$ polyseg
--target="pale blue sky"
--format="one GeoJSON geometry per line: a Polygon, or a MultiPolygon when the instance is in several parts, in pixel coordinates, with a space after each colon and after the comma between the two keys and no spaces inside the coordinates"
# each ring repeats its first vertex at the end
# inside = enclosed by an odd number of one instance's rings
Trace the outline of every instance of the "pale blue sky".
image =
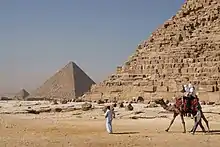
{"type": "Polygon", "coordinates": [[[0,93],[5,92],[15,92],[23,88],[31,90],[39,86],[48,78],[70,61],[74,61],[97,82],[101,81],[114,72],[117,66],[123,64],[127,59],[135,50],[136,46],[145,39],[147,39],[151,32],[176,13],[184,2],[184,0],[1,0],[0,5],[0,93]]]}

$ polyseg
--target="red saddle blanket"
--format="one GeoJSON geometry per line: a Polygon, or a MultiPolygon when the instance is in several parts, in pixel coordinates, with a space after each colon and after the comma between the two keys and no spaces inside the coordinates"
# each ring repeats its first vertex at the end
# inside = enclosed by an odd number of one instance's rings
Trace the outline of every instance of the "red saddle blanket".
{"type": "Polygon", "coordinates": [[[178,108],[182,108],[185,112],[189,112],[190,108],[192,112],[194,112],[198,111],[199,106],[200,104],[199,103],[199,99],[197,98],[192,99],[190,102],[190,107],[187,106],[187,101],[189,100],[181,98],[176,98],[175,106],[178,108]]]}

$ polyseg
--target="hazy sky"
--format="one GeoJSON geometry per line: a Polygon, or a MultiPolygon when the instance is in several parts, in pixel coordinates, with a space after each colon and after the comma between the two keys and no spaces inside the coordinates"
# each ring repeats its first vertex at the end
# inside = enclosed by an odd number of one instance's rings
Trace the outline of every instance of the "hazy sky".
{"type": "Polygon", "coordinates": [[[136,46],[149,36],[151,32],[176,13],[184,2],[184,0],[0,0],[0,89],[0,93],[5,92],[16,92],[23,88],[28,90],[32,90],[40,85],[57,71],[70,61],[74,61],[77,64],[92,78],[97,82],[101,81],[111,74],[115,72],[116,66],[121,65],[135,50],[136,46]]]}

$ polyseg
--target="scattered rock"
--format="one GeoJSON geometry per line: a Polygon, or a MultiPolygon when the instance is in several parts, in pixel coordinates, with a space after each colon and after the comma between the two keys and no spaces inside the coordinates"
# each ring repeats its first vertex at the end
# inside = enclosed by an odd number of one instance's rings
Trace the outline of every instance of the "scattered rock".
{"type": "Polygon", "coordinates": [[[48,113],[51,112],[51,108],[44,108],[42,109],[41,109],[37,112],[41,113],[46,112],[48,113]]]}
{"type": "Polygon", "coordinates": [[[41,105],[41,103],[39,102],[37,103],[34,104],[36,105],[41,105]]]}
{"type": "Polygon", "coordinates": [[[82,99],[75,99],[75,102],[84,102],[84,100],[82,99]]]}
{"type": "Polygon", "coordinates": [[[132,119],[138,119],[140,117],[134,116],[132,116],[128,118],[132,119]]]}
{"type": "Polygon", "coordinates": [[[165,103],[168,104],[171,102],[168,100],[166,100],[165,103]]]}
{"type": "Polygon", "coordinates": [[[132,116],[128,118],[133,119],[149,119],[162,118],[167,118],[167,116],[145,116],[147,117],[143,116],[132,116]]]}
{"type": "Polygon", "coordinates": [[[25,110],[29,113],[34,114],[40,114],[40,112],[36,110],[30,109],[32,110],[25,110]]]}
{"type": "Polygon", "coordinates": [[[91,109],[92,109],[92,104],[90,103],[85,103],[83,104],[82,105],[82,109],[83,111],[87,111],[91,109]]]}
{"type": "Polygon", "coordinates": [[[109,99],[104,99],[104,101],[103,99],[104,103],[108,103],[109,101],[109,99]]]}
{"type": "Polygon", "coordinates": [[[79,112],[76,112],[71,115],[81,115],[83,113],[79,112]]]}
{"type": "Polygon", "coordinates": [[[0,100],[4,100],[8,101],[9,100],[14,100],[12,98],[6,97],[1,97],[0,100]]]}
{"type": "Polygon", "coordinates": [[[97,104],[104,104],[105,102],[103,100],[99,99],[97,102],[97,104]]]}
{"type": "Polygon", "coordinates": [[[53,105],[57,105],[58,104],[57,100],[53,100],[53,105]]]}
{"type": "Polygon", "coordinates": [[[140,96],[137,98],[137,102],[139,103],[143,103],[144,102],[144,98],[140,96]]]}
{"type": "Polygon", "coordinates": [[[66,107],[68,108],[63,108],[62,112],[69,112],[77,110],[77,108],[71,107],[66,107]]]}
{"type": "Polygon", "coordinates": [[[201,106],[202,105],[206,105],[206,102],[204,101],[200,101],[201,106]]]}
{"type": "Polygon", "coordinates": [[[66,100],[61,100],[61,104],[67,104],[69,102],[66,100]]]}
{"type": "Polygon", "coordinates": [[[143,108],[154,108],[159,106],[155,103],[155,102],[151,101],[148,105],[143,108]]]}
{"type": "Polygon", "coordinates": [[[90,117],[93,119],[98,119],[95,117],[90,117]]]}
{"type": "Polygon", "coordinates": [[[207,102],[207,105],[214,105],[216,103],[214,102],[207,102]]]}
{"type": "Polygon", "coordinates": [[[119,103],[119,108],[124,108],[124,103],[122,102],[119,103]]]}
{"type": "Polygon", "coordinates": [[[215,103],[215,105],[220,105],[220,102],[216,102],[218,103],[215,103]]]}
{"type": "Polygon", "coordinates": [[[134,112],[135,115],[140,114],[145,112],[142,111],[138,111],[134,112]]]}
{"type": "Polygon", "coordinates": [[[117,103],[115,103],[111,106],[116,107],[117,107],[117,103]]]}
{"type": "Polygon", "coordinates": [[[130,102],[125,108],[125,110],[129,111],[133,111],[134,108],[133,107],[130,102]]]}
{"type": "Polygon", "coordinates": [[[55,108],[54,111],[57,112],[61,112],[62,110],[62,108],[55,108]]]}

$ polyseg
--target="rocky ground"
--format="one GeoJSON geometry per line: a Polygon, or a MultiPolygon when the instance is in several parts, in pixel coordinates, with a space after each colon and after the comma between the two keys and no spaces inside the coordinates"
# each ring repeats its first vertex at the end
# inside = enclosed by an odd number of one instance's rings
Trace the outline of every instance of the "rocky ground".
{"type": "MultiPolygon", "coordinates": [[[[189,133],[183,134],[183,130],[180,118],[178,116],[169,133],[164,131],[168,125],[172,117],[172,113],[168,113],[160,107],[146,108],[147,104],[132,104],[134,108],[134,111],[129,111],[124,108],[115,107],[116,117],[113,122],[114,134],[110,135],[106,133],[104,115],[102,109],[104,105],[93,104],[93,109],[86,111],[82,111],[81,108],[82,103],[72,103],[52,105],[50,102],[44,102],[0,101],[0,147],[30,147],[58,147],[62,146],[67,147],[88,147],[97,147],[110,146],[125,147],[142,146],[169,147],[176,145],[179,147],[183,147],[192,145],[195,147],[206,147],[208,146],[215,147],[219,146],[220,124],[220,116],[219,114],[220,106],[206,105],[202,106],[206,116],[209,121],[212,132],[204,134],[198,128],[198,132],[194,136],[189,133]],[[35,114],[27,113],[31,110],[35,110],[39,112],[39,114],[35,114]],[[57,112],[57,108],[62,112],[57,112]]],[[[187,130],[190,130],[193,124],[193,119],[185,117],[187,130]]]]}

